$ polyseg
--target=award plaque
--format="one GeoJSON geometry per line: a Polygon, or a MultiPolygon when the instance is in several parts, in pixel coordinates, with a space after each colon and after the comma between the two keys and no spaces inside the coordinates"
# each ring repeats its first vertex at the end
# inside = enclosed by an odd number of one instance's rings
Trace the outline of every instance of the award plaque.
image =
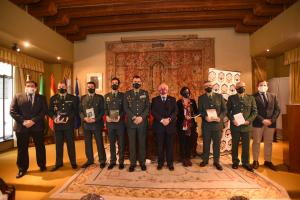
{"type": "Polygon", "coordinates": [[[61,111],[57,111],[57,116],[56,121],[59,122],[66,122],[67,114],[66,112],[61,111]]]}
{"type": "Polygon", "coordinates": [[[119,114],[119,110],[110,110],[109,113],[109,118],[111,122],[117,122],[118,120],[119,114]]]}
{"type": "Polygon", "coordinates": [[[86,109],[86,113],[88,118],[96,119],[95,118],[94,109],[92,108],[88,109],[86,109]]]}
{"type": "Polygon", "coordinates": [[[210,119],[212,121],[216,121],[218,117],[217,114],[216,109],[207,109],[206,112],[207,110],[207,115],[210,119]]]}

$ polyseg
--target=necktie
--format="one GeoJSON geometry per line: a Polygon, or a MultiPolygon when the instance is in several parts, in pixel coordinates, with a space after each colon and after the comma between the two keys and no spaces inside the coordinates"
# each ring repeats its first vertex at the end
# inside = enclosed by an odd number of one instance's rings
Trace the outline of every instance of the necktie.
{"type": "Polygon", "coordinates": [[[163,101],[164,104],[166,100],[166,97],[162,97],[163,101]]]}
{"type": "Polygon", "coordinates": [[[138,92],[135,92],[135,95],[138,96],[138,92]]]}
{"type": "Polygon", "coordinates": [[[61,100],[63,104],[64,102],[64,96],[61,96],[61,100]]]}
{"type": "Polygon", "coordinates": [[[241,102],[243,102],[243,97],[241,95],[240,98],[241,102]]]}
{"type": "Polygon", "coordinates": [[[92,97],[92,95],[89,95],[89,101],[91,101],[92,97]]]}
{"type": "Polygon", "coordinates": [[[265,93],[262,93],[264,104],[266,108],[268,105],[267,99],[266,98],[265,93]]]}
{"type": "Polygon", "coordinates": [[[113,98],[117,97],[116,96],[115,92],[114,94],[113,92],[113,98]]]}
{"type": "Polygon", "coordinates": [[[29,94],[29,100],[28,103],[31,111],[32,105],[32,94],[29,94]]]}
{"type": "Polygon", "coordinates": [[[209,95],[209,99],[211,103],[212,100],[212,95],[209,95]]]}

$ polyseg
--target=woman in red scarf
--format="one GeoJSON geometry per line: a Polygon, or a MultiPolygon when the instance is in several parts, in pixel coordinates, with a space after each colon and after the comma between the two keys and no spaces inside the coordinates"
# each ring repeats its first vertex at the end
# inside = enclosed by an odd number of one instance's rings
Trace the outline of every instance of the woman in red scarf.
{"type": "Polygon", "coordinates": [[[190,89],[187,87],[183,87],[180,92],[180,93],[183,97],[184,98],[178,100],[177,103],[179,112],[177,118],[177,129],[179,134],[180,142],[180,151],[183,164],[185,167],[192,166],[192,162],[190,160],[190,154],[194,136],[195,137],[197,124],[194,119],[190,117],[197,115],[198,113],[196,102],[194,99],[189,98],[191,94],[190,89]]]}

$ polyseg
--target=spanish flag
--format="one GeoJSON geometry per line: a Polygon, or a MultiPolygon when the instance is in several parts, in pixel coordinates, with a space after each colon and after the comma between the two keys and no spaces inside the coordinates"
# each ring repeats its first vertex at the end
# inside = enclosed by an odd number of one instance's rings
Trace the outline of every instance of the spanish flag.
{"type": "MultiPolygon", "coordinates": [[[[50,97],[54,96],[56,94],[54,78],[53,73],[51,76],[51,80],[50,93],[50,97]]],[[[53,121],[49,116],[49,127],[54,131],[53,121]]]]}

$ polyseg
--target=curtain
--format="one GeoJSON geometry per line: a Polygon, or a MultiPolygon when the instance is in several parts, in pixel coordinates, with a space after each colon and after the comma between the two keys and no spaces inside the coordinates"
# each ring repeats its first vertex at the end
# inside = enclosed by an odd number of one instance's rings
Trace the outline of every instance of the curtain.
{"type": "Polygon", "coordinates": [[[291,104],[300,104],[300,47],[285,53],[285,65],[290,65],[290,96],[291,104]]]}
{"type": "Polygon", "coordinates": [[[30,71],[44,72],[44,62],[40,60],[25,55],[21,53],[16,52],[2,47],[0,47],[0,62],[1,62],[13,65],[13,66],[25,69],[32,70],[30,71]]]}

